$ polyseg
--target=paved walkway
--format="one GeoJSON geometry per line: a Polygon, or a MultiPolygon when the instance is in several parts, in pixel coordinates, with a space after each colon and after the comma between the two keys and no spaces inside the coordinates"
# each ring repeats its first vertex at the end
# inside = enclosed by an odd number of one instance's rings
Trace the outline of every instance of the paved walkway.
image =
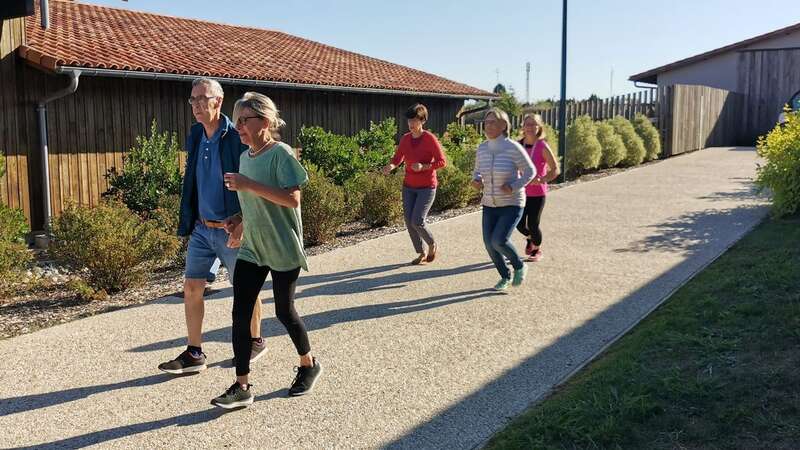
{"type": "Polygon", "coordinates": [[[326,370],[311,396],[286,398],[296,358],[291,342],[273,315],[269,290],[264,327],[270,354],[255,364],[252,375],[257,402],[246,410],[223,413],[208,402],[232,383],[233,371],[219,364],[232,356],[229,341],[231,290],[226,288],[207,301],[204,348],[213,367],[199,375],[174,378],[156,371],[157,363],[175,356],[185,346],[182,301],[171,296],[145,305],[96,316],[0,342],[0,447],[56,448],[95,445],[107,448],[471,448],[479,445],[552,387],[654,308],[663,299],[757,224],[767,213],[764,199],[754,194],[752,180],[757,155],[749,148],[710,149],[556,191],[550,196],[544,214],[545,260],[532,266],[526,285],[503,295],[488,290],[497,280],[480,239],[480,212],[433,224],[433,231],[441,243],[440,258],[432,266],[414,267],[404,264],[414,256],[406,233],[394,234],[311,258],[311,272],[302,276],[297,306],[310,332],[311,343],[326,370]]]}

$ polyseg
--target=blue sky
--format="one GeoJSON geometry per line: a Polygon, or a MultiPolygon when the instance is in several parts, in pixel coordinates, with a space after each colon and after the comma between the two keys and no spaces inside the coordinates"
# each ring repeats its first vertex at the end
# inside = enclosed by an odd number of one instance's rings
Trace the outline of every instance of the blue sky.
{"type": "MultiPolygon", "coordinates": [[[[505,2],[485,0],[442,0],[393,2],[372,0],[307,0],[299,1],[239,0],[235,1],[185,0],[80,0],[90,3],[238,25],[274,29],[344,49],[412,67],[490,91],[498,81],[513,88],[519,100],[525,100],[525,62],[532,63],[531,100],[557,96],[559,91],[561,31],[561,0],[505,2]]],[[[684,0],[637,2],[626,0],[571,0],[568,13],[568,97],[584,98],[593,93],[605,98],[610,94],[612,69],[614,94],[632,92],[636,89],[627,79],[630,75],[728,44],[800,22],[800,1],[684,0]]]]}

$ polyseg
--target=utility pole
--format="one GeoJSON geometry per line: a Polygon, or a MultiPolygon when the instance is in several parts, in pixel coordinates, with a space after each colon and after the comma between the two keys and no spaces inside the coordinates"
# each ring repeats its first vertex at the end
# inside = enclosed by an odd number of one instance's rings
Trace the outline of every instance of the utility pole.
{"type": "Polygon", "coordinates": [[[530,105],[530,92],[531,72],[531,64],[530,62],[526,62],[526,104],[530,105]]]}
{"type": "Polygon", "coordinates": [[[562,13],[562,50],[561,73],[561,85],[559,113],[559,133],[558,152],[561,159],[561,166],[562,170],[559,179],[560,183],[566,181],[566,174],[567,170],[566,157],[567,148],[566,137],[566,77],[567,51],[567,0],[563,0],[562,13]]]}
{"type": "Polygon", "coordinates": [[[613,97],[613,84],[614,70],[612,65],[610,73],[610,92],[609,97],[613,97]]]}

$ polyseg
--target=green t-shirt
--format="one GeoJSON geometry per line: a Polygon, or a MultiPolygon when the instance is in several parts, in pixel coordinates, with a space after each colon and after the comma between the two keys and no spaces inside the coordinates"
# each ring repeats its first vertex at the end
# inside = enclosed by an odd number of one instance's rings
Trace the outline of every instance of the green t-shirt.
{"type": "MultiPolygon", "coordinates": [[[[249,192],[238,191],[238,197],[240,202],[244,226],[243,240],[237,258],[262,266],[266,266],[278,271],[288,271],[300,267],[308,271],[306,256],[304,252],[301,213],[300,208],[290,208],[278,205],[249,192]]],[[[286,143],[277,143],[272,148],[252,158],[246,151],[241,154],[239,173],[265,186],[285,189],[296,186],[304,186],[308,181],[308,174],[294,156],[293,150],[286,143]]]]}

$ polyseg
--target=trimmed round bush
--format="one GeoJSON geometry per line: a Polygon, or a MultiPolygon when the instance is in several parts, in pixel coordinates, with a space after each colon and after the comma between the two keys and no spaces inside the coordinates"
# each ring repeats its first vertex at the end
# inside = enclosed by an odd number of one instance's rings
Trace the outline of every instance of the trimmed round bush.
{"type": "Polygon", "coordinates": [[[761,189],[768,188],[772,193],[772,214],[777,217],[793,214],[800,210],[800,112],[786,113],[786,123],[782,126],[778,126],[766,135],[758,138],[757,145],[757,153],[767,162],[758,165],[756,183],[761,189]]]}
{"type": "Polygon", "coordinates": [[[596,123],[597,137],[602,149],[602,153],[600,166],[604,168],[616,167],[627,155],[627,151],[624,143],[622,139],[615,131],[612,125],[604,121],[596,123]]]}
{"type": "Polygon", "coordinates": [[[627,166],[634,166],[642,163],[646,153],[643,140],[637,134],[631,122],[622,116],[616,116],[608,122],[614,127],[615,131],[622,139],[626,148],[626,156],[622,161],[622,165],[627,166]]]}
{"type": "Polygon", "coordinates": [[[460,208],[466,206],[471,199],[475,197],[475,190],[471,185],[471,174],[466,174],[457,167],[449,165],[437,171],[438,185],[436,195],[432,209],[436,211],[441,211],[453,208],[460,208]]]}
{"type": "Polygon", "coordinates": [[[347,218],[344,189],[338,186],[325,176],[325,172],[312,164],[308,164],[306,168],[310,181],[302,188],[302,203],[303,233],[304,241],[309,244],[320,244],[332,241],[347,218]]]}
{"type": "Polygon", "coordinates": [[[597,168],[600,162],[602,151],[601,146],[597,138],[596,129],[594,123],[590,117],[585,115],[576,118],[574,122],[568,126],[566,135],[567,143],[567,170],[574,174],[597,168]]]}
{"type": "Polygon", "coordinates": [[[178,238],[159,229],[158,224],[153,221],[144,221],[119,202],[107,202],[94,207],[70,205],[60,216],[54,218],[51,227],[53,238],[49,253],[60,263],[81,274],[87,284],[96,290],[111,293],[122,291],[141,282],[154,269],[173,258],[180,245],[178,238]]]}
{"type": "Polygon", "coordinates": [[[397,170],[393,175],[385,176],[378,172],[368,172],[357,176],[350,187],[362,200],[360,214],[360,218],[373,227],[397,224],[403,222],[402,195],[402,183],[404,174],[403,170],[397,170]]]}
{"type": "Polygon", "coordinates": [[[658,159],[661,153],[661,146],[659,133],[657,129],[647,117],[641,113],[637,113],[632,123],[637,134],[643,141],[645,149],[645,156],[644,160],[647,161],[658,159]]]}

